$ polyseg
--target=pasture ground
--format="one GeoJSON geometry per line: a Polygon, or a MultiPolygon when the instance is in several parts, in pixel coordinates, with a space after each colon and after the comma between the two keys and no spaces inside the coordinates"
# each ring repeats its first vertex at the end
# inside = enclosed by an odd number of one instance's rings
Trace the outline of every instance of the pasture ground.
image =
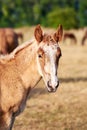
{"type": "MultiPolygon", "coordinates": [[[[62,58],[61,56],[58,72],[58,76],[60,80],[60,85],[58,89],[55,93],[48,93],[45,86],[43,81],[41,80],[39,83],[32,91],[27,102],[26,108],[22,114],[16,118],[16,119],[13,130],[87,130],[87,44],[86,46],[82,46],[79,44],[75,45],[71,45],[63,44],[61,42],[60,46],[62,51],[62,58]]],[[[25,36],[25,38],[27,34],[26,32],[25,36]]]]}

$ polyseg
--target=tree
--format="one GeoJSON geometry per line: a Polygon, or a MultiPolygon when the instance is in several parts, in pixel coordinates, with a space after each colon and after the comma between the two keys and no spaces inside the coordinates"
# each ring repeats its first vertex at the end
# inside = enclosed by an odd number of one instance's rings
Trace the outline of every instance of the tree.
{"type": "Polygon", "coordinates": [[[56,27],[59,25],[57,24],[61,24],[65,27],[64,28],[68,29],[72,27],[72,28],[76,28],[77,27],[77,23],[76,20],[77,22],[76,14],[75,10],[72,8],[66,7],[68,8],[64,8],[60,9],[62,8],[57,8],[52,11],[51,12],[47,14],[47,19],[45,25],[48,26],[56,27]]]}
{"type": "Polygon", "coordinates": [[[78,25],[82,27],[87,26],[87,1],[83,0],[80,0],[79,7],[79,17],[80,25],[78,25]]]}
{"type": "Polygon", "coordinates": [[[16,1],[8,0],[0,0],[0,26],[3,27],[8,27],[6,26],[12,27],[16,27],[30,25],[34,25],[39,23],[43,25],[44,26],[55,27],[60,23],[62,23],[64,27],[68,29],[68,28],[72,28],[83,27],[87,25],[87,4],[86,0],[14,0],[16,1]]]}

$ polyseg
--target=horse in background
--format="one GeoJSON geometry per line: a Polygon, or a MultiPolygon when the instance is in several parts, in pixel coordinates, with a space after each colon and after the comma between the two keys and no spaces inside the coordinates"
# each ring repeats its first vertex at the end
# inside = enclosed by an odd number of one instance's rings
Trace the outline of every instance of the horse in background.
{"type": "Polygon", "coordinates": [[[22,42],[23,40],[23,34],[19,32],[20,33],[13,32],[15,31],[11,28],[0,28],[0,54],[4,54],[3,55],[7,54],[11,52],[19,45],[18,38],[21,38],[22,42]]]}
{"type": "Polygon", "coordinates": [[[87,38],[87,30],[86,30],[84,35],[82,39],[82,45],[84,45],[87,38]]]}
{"type": "Polygon", "coordinates": [[[65,32],[63,38],[64,43],[65,41],[65,40],[69,38],[71,41],[72,42],[75,44],[77,43],[77,41],[76,37],[73,33],[69,32],[65,32]]]}
{"type": "Polygon", "coordinates": [[[62,38],[63,33],[63,29],[61,24],[54,34],[47,34],[43,33],[42,29],[41,29],[40,25],[37,25],[34,32],[34,37],[35,37],[32,41],[28,41],[25,43],[19,46],[11,53],[0,58],[0,130],[12,130],[13,124],[15,120],[15,117],[21,113],[24,110],[28,96],[30,92],[36,85],[40,80],[42,77],[43,79],[48,91],[51,92],[55,92],[57,89],[59,85],[59,80],[57,75],[58,69],[59,60],[61,56],[61,50],[59,46],[59,44],[62,38]]]}

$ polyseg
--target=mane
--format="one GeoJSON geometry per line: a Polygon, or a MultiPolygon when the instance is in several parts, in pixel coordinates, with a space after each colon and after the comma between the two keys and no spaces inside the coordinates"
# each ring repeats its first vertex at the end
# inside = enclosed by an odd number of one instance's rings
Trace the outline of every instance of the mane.
{"type": "Polygon", "coordinates": [[[21,50],[27,47],[27,46],[32,44],[34,40],[34,39],[30,40],[29,40],[25,42],[20,45],[15,49],[13,50],[14,51],[9,54],[5,55],[0,55],[0,59],[1,63],[3,61],[8,61],[14,58],[17,53],[21,50]]]}
{"type": "Polygon", "coordinates": [[[30,40],[29,40],[25,42],[19,46],[15,49],[14,50],[11,54],[14,55],[20,51],[21,50],[27,47],[27,46],[32,44],[34,40],[34,39],[30,40]]]}

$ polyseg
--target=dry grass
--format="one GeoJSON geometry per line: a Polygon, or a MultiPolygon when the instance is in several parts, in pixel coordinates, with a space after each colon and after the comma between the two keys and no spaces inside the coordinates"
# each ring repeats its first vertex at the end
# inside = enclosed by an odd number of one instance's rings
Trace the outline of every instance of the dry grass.
{"type": "MultiPolygon", "coordinates": [[[[31,93],[29,98],[31,98],[27,101],[27,105],[25,110],[21,115],[16,118],[16,122],[15,122],[13,130],[19,130],[17,129],[24,130],[87,130],[87,45],[83,47],[80,45],[71,45],[61,44],[62,53],[62,57],[60,60],[59,69],[58,73],[60,80],[60,85],[56,93],[48,93],[42,80],[39,83],[33,90],[31,93]]],[[[25,34],[25,38],[26,38],[29,32],[27,31],[25,34]]]]}

